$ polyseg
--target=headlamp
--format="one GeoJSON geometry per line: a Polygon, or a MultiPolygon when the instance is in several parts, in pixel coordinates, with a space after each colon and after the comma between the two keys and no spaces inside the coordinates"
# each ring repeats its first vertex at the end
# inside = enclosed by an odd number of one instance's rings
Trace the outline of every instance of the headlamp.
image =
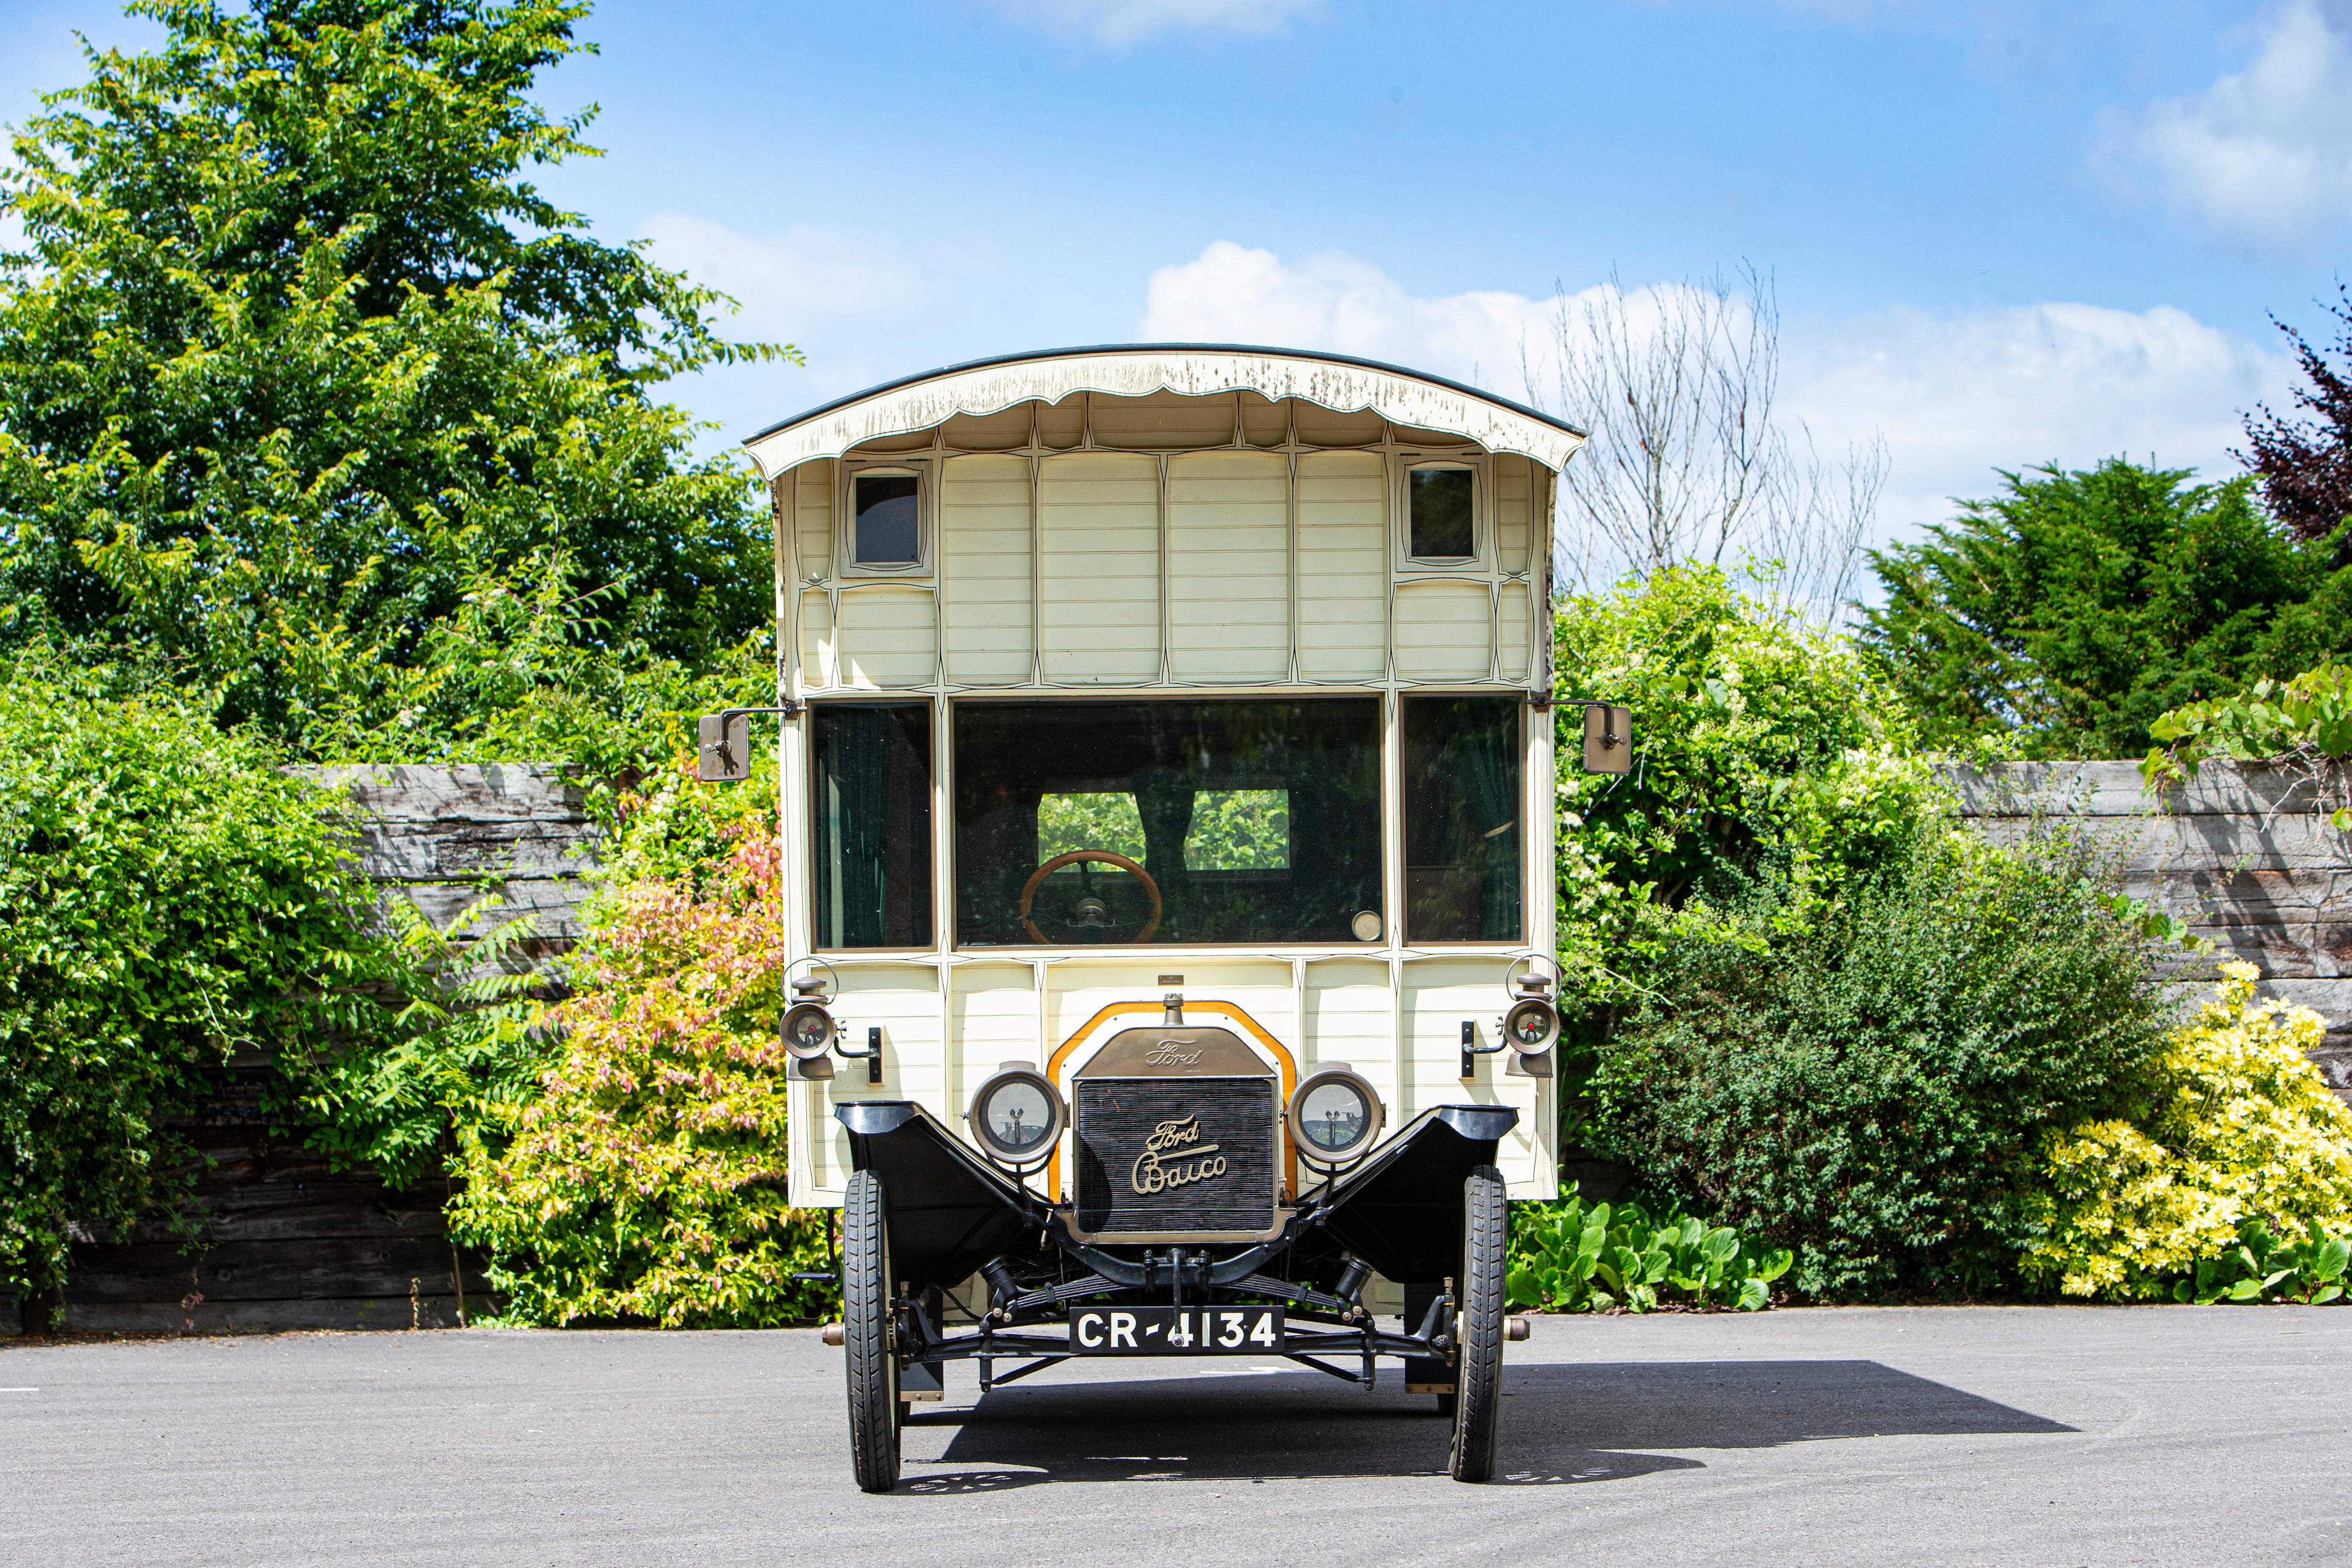
{"type": "Polygon", "coordinates": [[[967,1121],[973,1139],[991,1161],[1016,1170],[1034,1168],[1049,1159],[1061,1134],[1065,1115],[1064,1101],[1050,1079],[1026,1063],[1008,1062],[979,1087],[971,1101],[967,1121]]]}
{"type": "Polygon", "coordinates": [[[1330,1063],[1315,1069],[1296,1088],[1287,1110],[1288,1124],[1298,1155],[1311,1163],[1327,1166],[1348,1163],[1370,1152],[1382,1124],[1382,1108],[1370,1082],[1343,1063],[1330,1063]]]}

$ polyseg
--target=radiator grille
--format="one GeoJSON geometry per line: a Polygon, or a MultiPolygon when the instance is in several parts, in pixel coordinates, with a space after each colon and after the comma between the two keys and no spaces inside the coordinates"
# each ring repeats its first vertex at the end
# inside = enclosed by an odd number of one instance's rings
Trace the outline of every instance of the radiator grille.
{"type": "MultiPolygon", "coordinates": [[[[1273,1079],[1255,1078],[1082,1079],[1075,1085],[1076,1222],[1080,1229],[1095,1235],[1264,1231],[1273,1225],[1277,1109],[1273,1079]],[[1160,1156],[1163,1170],[1177,1173],[1200,1163],[1193,1151],[1213,1144],[1225,1167],[1221,1174],[1147,1193],[1135,1191],[1137,1165],[1157,1130],[1173,1123],[1179,1137],[1160,1156]],[[1182,1140],[1182,1129],[1197,1117],[1198,1138],[1182,1140]]],[[[1148,1162],[1143,1184],[1154,1185],[1148,1162]]]]}

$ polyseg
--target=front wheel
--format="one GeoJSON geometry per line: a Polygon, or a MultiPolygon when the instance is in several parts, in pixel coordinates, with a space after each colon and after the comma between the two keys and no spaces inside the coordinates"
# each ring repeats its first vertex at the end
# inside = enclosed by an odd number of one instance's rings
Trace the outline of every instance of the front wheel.
{"type": "Polygon", "coordinates": [[[1463,1264],[1457,1285],[1456,1377],[1450,1470],[1455,1480],[1484,1483],[1493,1476],[1496,1457],[1505,1333],[1507,1222],[1503,1178],[1493,1166],[1474,1169],[1465,1180],[1463,1264]]]}
{"type": "Polygon", "coordinates": [[[891,1339],[894,1287],[887,1242],[886,1197],[879,1176],[870,1170],[853,1173],[845,1193],[841,1247],[843,1330],[853,1467],[857,1485],[867,1492],[889,1492],[899,1479],[902,1406],[898,1395],[898,1359],[891,1339]]]}

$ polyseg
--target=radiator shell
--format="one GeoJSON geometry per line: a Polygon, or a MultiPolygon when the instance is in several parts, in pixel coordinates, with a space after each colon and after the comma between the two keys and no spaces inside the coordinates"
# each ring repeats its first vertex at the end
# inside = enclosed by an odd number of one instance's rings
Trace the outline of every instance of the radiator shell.
{"type": "Polygon", "coordinates": [[[1073,1111],[1076,1159],[1074,1230],[1088,1239],[1144,1242],[1263,1239],[1279,1232],[1279,1142],[1281,1114],[1276,1083],[1270,1076],[1219,1077],[1084,1078],[1075,1085],[1073,1111]],[[1168,1163],[1181,1169],[1211,1144],[1226,1164],[1221,1174],[1201,1181],[1139,1194],[1136,1184],[1152,1184],[1149,1171],[1138,1172],[1154,1131],[1172,1124],[1180,1129],[1197,1118],[1198,1137],[1167,1151],[1168,1163]]]}

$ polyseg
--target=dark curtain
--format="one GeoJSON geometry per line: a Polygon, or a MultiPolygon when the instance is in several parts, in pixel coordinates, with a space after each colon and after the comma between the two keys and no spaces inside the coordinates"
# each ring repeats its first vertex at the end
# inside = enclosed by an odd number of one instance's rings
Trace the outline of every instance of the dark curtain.
{"type": "Polygon", "coordinates": [[[928,945],[930,941],[930,784],[929,761],[929,709],[909,706],[866,707],[825,705],[817,709],[817,896],[819,944],[844,948],[928,945]]]}

